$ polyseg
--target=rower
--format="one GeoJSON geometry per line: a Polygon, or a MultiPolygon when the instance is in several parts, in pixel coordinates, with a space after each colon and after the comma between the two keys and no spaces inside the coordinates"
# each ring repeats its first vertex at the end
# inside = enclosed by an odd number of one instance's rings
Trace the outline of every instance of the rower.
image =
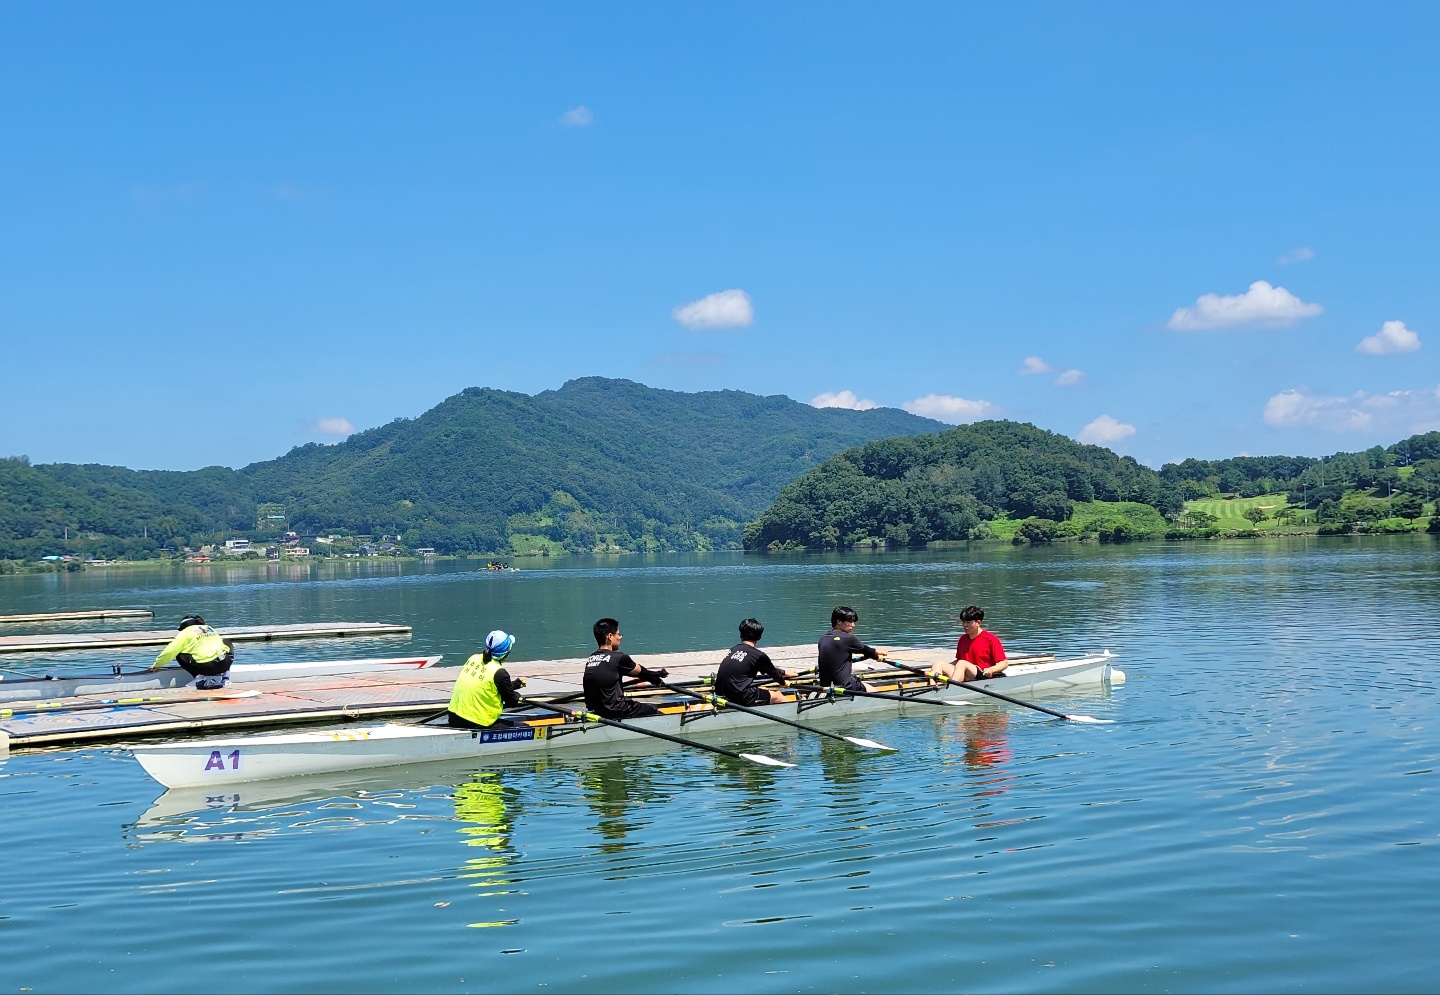
{"type": "Polygon", "coordinates": [[[457,677],[447,711],[448,726],[490,730],[516,729],[516,724],[500,717],[504,708],[519,708],[524,704],[517,691],[525,683],[513,679],[501,664],[517,641],[513,635],[497,629],[487,634],[484,652],[469,657],[457,677]]]}
{"type": "Polygon", "coordinates": [[[178,634],[165,646],[149,669],[153,671],[173,660],[195,679],[195,687],[199,689],[222,689],[228,682],[228,674],[234,661],[233,643],[221,637],[198,613],[183,617],[178,626],[178,634]]]}
{"type": "Polygon", "coordinates": [[[838,606],[831,613],[831,630],[821,637],[818,644],[818,661],[817,672],[821,684],[840,687],[853,691],[870,691],[870,687],[854,676],[851,665],[856,656],[883,661],[887,658],[885,651],[868,646],[852,634],[858,622],[858,613],[848,606],[838,606]]]}
{"type": "Polygon", "coordinates": [[[593,625],[593,633],[598,649],[586,661],[583,676],[584,695],[587,709],[604,717],[614,719],[626,719],[657,715],[660,710],[654,705],[626,697],[622,683],[624,677],[631,675],[659,686],[668,675],[668,670],[651,671],[637,663],[629,656],[618,649],[622,638],[618,621],[612,618],[601,618],[593,625]]]}
{"type": "Polygon", "coordinates": [[[962,610],[960,617],[963,633],[958,639],[954,659],[948,663],[936,663],[931,670],[931,675],[942,680],[967,681],[999,677],[1008,666],[1004,649],[998,637],[983,628],[984,610],[971,604],[962,610]]]}
{"type": "Polygon", "coordinates": [[[766,653],[758,649],[757,645],[764,632],[764,625],[751,616],[739,624],[740,642],[729,651],[719,667],[714,684],[716,695],[740,705],[751,706],[779,703],[787,700],[782,691],[762,689],[754,681],[757,676],[766,675],[782,684],[797,675],[778,669],[766,653]]]}

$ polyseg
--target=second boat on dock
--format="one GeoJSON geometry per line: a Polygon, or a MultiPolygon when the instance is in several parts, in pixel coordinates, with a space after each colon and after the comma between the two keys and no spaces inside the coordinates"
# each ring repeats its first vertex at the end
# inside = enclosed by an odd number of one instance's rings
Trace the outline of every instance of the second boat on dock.
{"type": "MultiPolygon", "coordinates": [[[[155,670],[74,676],[56,676],[0,678],[0,702],[62,698],[88,694],[123,693],[144,690],[181,687],[193,682],[194,678],[180,667],[172,665],[155,670]]],[[[417,670],[433,666],[441,655],[369,659],[270,663],[236,663],[230,670],[231,683],[245,685],[259,681],[334,675],[417,670]]]]}

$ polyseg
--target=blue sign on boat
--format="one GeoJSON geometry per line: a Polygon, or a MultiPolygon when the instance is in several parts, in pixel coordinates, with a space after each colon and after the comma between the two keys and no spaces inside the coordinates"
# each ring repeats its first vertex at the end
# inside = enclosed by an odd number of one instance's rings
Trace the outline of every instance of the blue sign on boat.
{"type": "Polygon", "coordinates": [[[481,731],[479,737],[480,742],[484,743],[491,742],[503,742],[532,740],[536,738],[536,728],[519,728],[510,730],[490,731],[481,731]]]}

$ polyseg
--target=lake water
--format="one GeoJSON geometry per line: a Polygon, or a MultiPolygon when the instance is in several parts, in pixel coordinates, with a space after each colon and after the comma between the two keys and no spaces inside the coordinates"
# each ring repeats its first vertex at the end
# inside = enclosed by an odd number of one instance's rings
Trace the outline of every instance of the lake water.
{"type": "MultiPolygon", "coordinates": [[[[328,780],[300,779],[209,800],[166,795],[121,748],[13,755],[0,766],[0,990],[37,992],[500,991],[1434,991],[1440,988],[1435,938],[1440,916],[1440,698],[1440,547],[1430,536],[1041,548],[983,547],[932,554],[771,558],[728,556],[578,561],[502,575],[459,564],[309,564],[0,577],[0,613],[126,606],[154,607],[160,624],[196,610],[220,624],[355,620],[407,621],[415,638],[361,646],[442,653],[457,664],[497,625],[519,634],[515,660],[585,653],[596,616],[620,617],[631,654],[729,646],[739,618],[758,615],[775,645],[815,639],[836,603],[856,606],[867,642],[953,647],[959,608],[977,602],[1011,650],[1116,651],[1128,683],[1046,702],[1117,720],[1113,725],[1073,725],[1007,706],[878,720],[854,727],[901,750],[867,755],[803,733],[748,734],[745,744],[801,765],[773,771],[669,746],[527,761],[485,771],[463,764],[421,766],[328,780]]],[[[247,659],[356,656],[354,642],[241,646],[247,659]]],[[[88,662],[144,660],[134,651],[88,662]]]]}

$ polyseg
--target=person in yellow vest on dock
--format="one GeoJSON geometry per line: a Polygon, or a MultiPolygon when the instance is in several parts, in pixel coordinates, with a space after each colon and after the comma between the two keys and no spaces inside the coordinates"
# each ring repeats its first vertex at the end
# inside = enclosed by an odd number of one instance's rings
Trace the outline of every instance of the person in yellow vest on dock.
{"type": "Polygon", "coordinates": [[[223,638],[199,615],[188,615],[178,624],[179,633],[165,647],[156,658],[150,669],[155,670],[173,660],[195,678],[195,686],[200,689],[216,689],[224,687],[228,680],[228,673],[234,661],[233,644],[223,638]]]}
{"type": "Polygon", "coordinates": [[[514,680],[501,664],[515,644],[515,637],[501,630],[494,630],[487,635],[483,653],[472,655],[461,668],[454,687],[447,714],[449,726],[475,729],[500,730],[516,728],[515,724],[501,718],[503,708],[519,708],[524,704],[517,691],[524,681],[514,680]]]}

